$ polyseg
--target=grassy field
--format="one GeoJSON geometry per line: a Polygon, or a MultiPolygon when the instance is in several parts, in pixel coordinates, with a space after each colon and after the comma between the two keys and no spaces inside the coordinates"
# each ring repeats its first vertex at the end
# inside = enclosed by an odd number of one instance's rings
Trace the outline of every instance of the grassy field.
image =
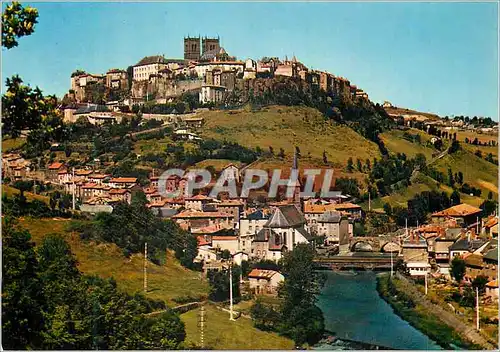
{"type": "Polygon", "coordinates": [[[155,154],[156,153],[160,153],[165,152],[166,146],[172,143],[172,139],[168,137],[165,137],[161,139],[156,139],[138,140],[134,142],[134,153],[139,155],[143,155],[151,153],[155,154]]]}
{"type": "Polygon", "coordinates": [[[486,199],[489,191],[491,191],[495,194],[498,194],[498,166],[478,157],[466,150],[460,150],[453,154],[447,155],[438,161],[433,165],[447,176],[447,168],[451,168],[453,173],[460,171],[464,174],[464,182],[465,182],[473,186],[481,188],[482,191],[481,198],[486,199]]]}
{"type": "Polygon", "coordinates": [[[427,147],[426,144],[431,138],[431,136],[424,132],[420,130],[416,129],[409,129],[407,132],[413,135],[417,134],[420,135],[421,143],[412,142],[407,140],[403,138],[405,131],[397,130],[392,130],[381,134],[381,137],[386,147],[390,152],[397,153],[405,153],[409,157],[415,157],[416,154],[421,153],[425,155],[427,160],[432,160],[432,154],[437,152],[435,148],[427,147]]]}
{"type": "Polygon", "coordinates": [[[7,152],[10,150],[16,149],[21,147],[26,142],[26,138],[18,137],[20,138],[12,138],[8,137],[10,138],[2,138],[2,142],[1,149],[2,147],[2,152],[7,152]]]}
{"type": "MultiPolygon", "coordinates": [[[[407,201],[416,195],[426,191],[431,191],[446,192],[449,196],[453,191],[453,189],[447,185],[441,184],[429,177],[420,173],[416,180],[408,187],[404,189],[396,191],[389,195],[372,200],[371,206],[373,211],[383,211],[383,204],[388,203],[393,207],[398,206],[403,207],[407,207],[407,201]]],[[[471,196],[460,192],[461,201],[468,204],[479,207],[484,201],[484,199],[480,197],[471,196]]],[[[365,202],[360,205],[366,210],[368,209],[368,202],[365,202]]]]}
{"type": "MultiPolygon", "coordinates": [[[[26,199],[30,201],[36,199],[44,202],[48,204],[50,199],[46,196],[36,194],[29,192],[24,192],[26,199]]],[[[21,192],[17,189],[8,185],[2,184],[2,194],[6,194],[9,198],[21,192]]]]}
{"type": "Polygon", "coordinates": [[[192,168],[193,169],[198,169],[198,168],[202,169],[211,166],[218,172],[222,171],[225,167],[231,164],[235,165],[237,167],[241,167],[242,165],[243,164],[239,161],[224,159],[206,159],[195,164],[192,168]]]}
{"type": "MultiPolygon", "coordinates": [[[[242,317],[233,322],[229,321],[229,313],[222,311],[211,305],[205,305],[205,316],[206,326],[204,334],[205,346],[215,349],[221,349],[240,350],[242,349],[255,350],[263,349],[268,350],[288,350],[293,349],[294,345],[293,341],[273,333],[265,332],[254,328],[250,319],[242,317]]],[[[200,331],[198,326],[199,316],[199,309],[195,309],[181,315],[181,319],[185,322],[187,335],[186,340],[187,344],[193,343],[199,345],[200,343],[200,331]]]]}
{"type": "MultiPolygon", "coordinates": [[[[107,243],[101,244],[81,241],[78,234],[68,232],[66,229],[71,220],[55,218],[51,219],[40,219],[24,218],[20,220],[20,224],[29,230],[35,243],[40,243],[46,234],[53,233],[59,233],[64,235],[77,259],[79,269],[86,274],[93,274],[103,277],[114,277],[121,289],[132,294],[143,290],[143,255],[134,255],[127,259],[116,245],[107,243]]],[[[181,266],[171,253],[167,253],[167,259],[164,265],[159,266],[148,262],[148,297],[165,300],[169,304],[175,305],[172,299],[181,296],[189,295],[194,296],[208,293],[208,285],[200,279],[200,273],[189,270],[181,266]]]]}
{"type": "Polygon", "coordinates": [[[328,162],[345,165],[349,157],[364,159],[368,158],[381,157],[376,144],[364,138],[346,126],[339,126],[325,120],[317,110],[311,108],[297,107],[271,106],[255,112],[245,110],[223,111],[211,111],[200,114],[206,121],[201,133],[202,137],[223,140],[234,141],[244,146],[254,148],[258,146],[267,151],[270,145],[274,148],[275,154],[279,153],[280,148],[284,149],[286,155],[293,155],[295,146],[299,146],[303,157],[309,157],[322,160],[323,151],[327,151],[328,162]]]}
{"type": "Polygon", "coordinates": [[[492,141],[498,142],[498,136],[495,134],[489,134],[479,133],[471,131],[464,131],[453,129],[449,132],[453,133],[457,132],[457,139],[460,141],[463,148],[474,153],[476,150],[480,150],[483,155],[483,159],[488,153],[492,153],[494,157],[498,157],[498,146],[490,147],[492,146],[478,146],[470,144],[465,144],[465,138],[468,138],[469,140],[473,140],[476,138],[483,143],[487,142],[492,141]]]}

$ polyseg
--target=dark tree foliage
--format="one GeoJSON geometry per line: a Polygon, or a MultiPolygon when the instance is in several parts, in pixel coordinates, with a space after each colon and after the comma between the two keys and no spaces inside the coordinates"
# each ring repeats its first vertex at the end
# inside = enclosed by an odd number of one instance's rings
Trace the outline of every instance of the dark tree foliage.
{"type": "Polygon", "coordinates": [[[15,349],[62,349],[66,350],[109,349],[179,349],[185,337],[184,325],[177,314],[168,309],[163,302],[148,299],[141,295],[131,296],[119,291],[114,280],[81,275],[76,266],[76,262],[68,244],[58,235],[48,235],[41,244],[36,255],[33,249],[33,243],[29,242],[29,233],[18,230],[6,221],[3,228],[3,253],[9,260],[3,264],[2,330],[3,335],[2,343],[4,348],[15,349]],[[150,318],[144,314],[160,310],[166,311],[162,314],[150,318]]]}
{"type": "Polygon", "coordinates": [[[197,243],[195,237],[179,228],[177,224],[170,220],[163,220],[157,217],[144,206],[143,202],[137,201],[132,206],[122,202],[116,205],[112,213],[99,213],[91,225],[75,226],[74,230],[80,231],[82,239],[94,240],[114,243],[124,250],[124,254],[143,253],[146,241],[148,245],[148,255],[150,259],[158,262],[168,248],[173,250],[183,266],[192,267],[193,261],[197,254],[197,243]]]}
{"type": "Polygon", "coordinates": [[[358,180],[354,178],[340,177],[335,180],[335,189],[339,190],[340,191],[344,194],[346,194],[350,195],[354,197],[359,197],[360,193],[359,192],[359,185],[358,180]]]}
{"type": "Polygon", "coordinates": [[[322,312],[315,304],[317,299],[316,297],[324,283],[324,277],[315,271],[313,265],[314,251],[309,245],[303,244],[298,244],[293,251],[287,252],[283,259],[282,268],[282,272],[285,277],[285,281],[279,289],[279,295],[282,299],[282,304],[280,308],[281,318],[279,326],[280,333],[291,338],[299,345],[306,343],[312,344],[318,341],[322,336],[324,329],[324,320],[322,312]]]}
{"type": "Polygon", "coordinates": [[[421,224],[425,222],[428,214],[448,208],[451,204],[450,199],[445,192],[429,191],[424,191],[407,201],[407,208],[395,207],[392,211],[394,219],[399,226],[405,226],[406,218],[409,226],[416,226],[417,221],[421,224]]]}
{"type": "Polygon", "coordinates": [[[451,272],[451,276],[459,283],[462,281],[466,271],[466,265],[465,261],[461,258],[457,256],[455,256],[451,262],[451,266],[450,268],[451,272]]]}
{"type": "Polygon", "coordinates": [[[31,236],[27,231],[15,228],[12,218],[5,218],[2,225],[2,259],[3,263],[2,274],[2,347],[9,350],[20,349],[35,349],[41,345],[42,338],[41,333],[44,328],[43,309],[45,305],[45,300],[43,296],[39,295],[41,284],[38,274],[39,269],[34,248],[34,243],[30,242],[31,236]]]}
{"type": "Polygon", "coordinates": [[[10,49],[17,46],[18,44],[17,40],[21,37],[31,35],[34,31],[38,16],[38,10],[29,6],[25,8],[17,1],[14,1],[5,7],[2,16],[2,36],[1,41],[3,47],[10,49]]]}
{"type": "MultiPolygon", "coordinates": [[[[208,278],[210,286],[209,299],[217,302],[226,301],[230,298],[230,293],[229,288],[230,286],[229,269],[224,269],[219,271],[215,270],[208,270],[208,278]]],[[[239,280],[241,272],[241,268],[236,265],[232,265],[231,269],[233,278],[233,299],[239,302],[240,295],[239,284],[239,280]]]]}

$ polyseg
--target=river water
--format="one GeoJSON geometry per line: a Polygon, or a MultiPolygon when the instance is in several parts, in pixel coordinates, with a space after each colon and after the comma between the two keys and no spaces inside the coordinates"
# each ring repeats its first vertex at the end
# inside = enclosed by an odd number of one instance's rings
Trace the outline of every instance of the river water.
{"type": "MultiPolygon", "coordinates": [[[[376,272],[339,272],[325,271],[327,278],[324,288],[319,296],[317,304],[324,314],[326,329],[334,333],[337,337],[364,342],[396,349],[429,350],[441,349],[436,343],[395,314],[390,305],[380,298],[376,289],[376,272]]],[[[323,349],[329,347],[324,345],[317,348],[323,349]]]]}

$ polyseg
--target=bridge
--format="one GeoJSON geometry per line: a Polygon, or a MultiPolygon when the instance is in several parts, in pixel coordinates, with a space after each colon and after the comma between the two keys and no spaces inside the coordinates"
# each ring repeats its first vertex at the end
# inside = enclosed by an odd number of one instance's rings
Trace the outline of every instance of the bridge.
{"type": "MultiPolygon", "coordinates": [[[[351,253],[344,255],[337,255],[329,257],[318,257],[314,259],[314,264],[316,269],[329,270],[391,270],[391,253],[377,253],[369,252],[363,253],[359,252],[357,253],[351,253]]],[[[398,260],[403,258],[393,254],[392,261],[393,268],[398,260]]]]}

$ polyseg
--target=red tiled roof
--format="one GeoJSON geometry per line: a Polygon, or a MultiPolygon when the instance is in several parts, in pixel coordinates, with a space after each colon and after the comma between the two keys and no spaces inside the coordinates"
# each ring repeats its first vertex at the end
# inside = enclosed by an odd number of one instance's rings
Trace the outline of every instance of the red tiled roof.
{"type": "Polygon", "coordinates": [[[91,170],[75,170],[75,175],[82,176],[87,175],[87,176],[91,174],[92,174],[93,171],[91,170]]]}
{"type": "Polygon", "coordinates": [[[137,182],[137,178],[129,177],[120,177],[116,178],[113,178],[108,182],[113,183],[135,183],[137,182]]]}
{"type": "Polygon", "coordinates": [[[230,241],[228,240],[233,240],[233,241],[238,239],[238,237],[236,236],[212,236],[212,241],[215,240],[223,241],[225,240],[230,241]]]}
{"type": "Polygon", "coordinates": [[[185,198],[186,201],[190,201],[205,200],[213,200],[213,198],[208,197],[204,195],[198,194],[200,195],[198,195],[191,197],[185,198]]]}
{"type": "Polygon", "coordinates": [[[250,278],[266,279],[268,280],[272,278],[275,274],[278,274],[278,272],[273,270],[251,269],[253,270],[248,274],[249,279],[250,278]]]}
{"type": "Polygon", "coordinates": [[[64,164],[60,162],[55,162],[48,166],[49,171],[50,170],[57,170],[63,166],[64,166],[64,164]]]}
{"type": "Polygon", "coordinates": [[[227,218],[234,217],[232,216],[234,215],[221,212],[209,212],[193,211],[189,211],[189,210],[178,214],[172,217],[180,219],[185,218],[227,218]]]}
{"type": "Polygon", "coordinates": [[[442,211],[436,212],[431,215],[434,217],[462,217],[474,214],[481,212],[481,209],[475,207],[468,204],[462,203],[463,204],[456,205],[446,209],[442,211]]]}
{"type": "Polygon", "coordinates": [[[126,189],[114,189],[116,188],[109,190],[109,194],[121,194],[130,193],[130,190],[126,189]]]}

